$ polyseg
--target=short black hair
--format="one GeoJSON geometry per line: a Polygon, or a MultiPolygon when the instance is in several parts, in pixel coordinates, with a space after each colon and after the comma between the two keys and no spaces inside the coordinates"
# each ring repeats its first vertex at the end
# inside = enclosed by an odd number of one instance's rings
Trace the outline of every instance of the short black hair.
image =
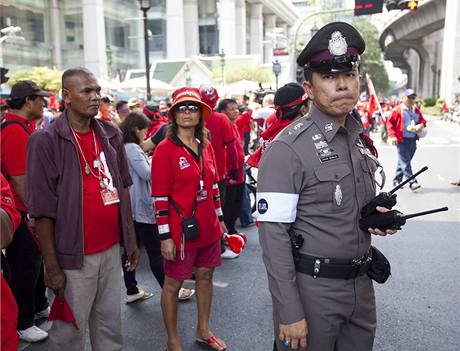
{"type": "Polygon", "coordinates": [[[136,128],[141,130],[150,127],[151,123],[144,113],[140,112],[130,112],[124,120],[119,126],[123,134],[124,143],[135,143],[139,145],[141,142],[137,136],[135,130],[136,128]]]}
{"type": "Polygon", "coordinates": [[[124,100],[121,100],[117,102],[116,105],[116,110],[118,111],[122,109],[124,105],[128,103],[128,102],[124,100]]]}
{"type": "Polygon", "coordinates": [[[103,103],[110,104],[111,104],[111,102],[109,98],[105,96],[103,97],[102,97],[100,101],[103,103]]]}
{"type": "Polygon", "coordinates": [[[236,104],[238,105],[237,101],[235,99],[227,98],[229,99],[224,99],[220,101],[217,107],[217,111],[219,112],[223,112],[227,107],[230,104],[236,104]]]}
{"type": "Polygon", "coordinates": [[[28,96],[23,98],[17,99],[13,99],[7,100],[7,104],[11,109],[18,110],[20,109],[26,104],[27,100],[31,100],[33,101],[39,96],[33,95],[32,96],[28,96]]]}
{"type": "Polygon", "coordinates": [[[71,68],[66,70],[63,74],[61,80],[61,86],[63,90],[65,87],[65,83],[68,78],[78,75],[83,73],[84,74],[91,76],[94,76],[93,73],[86,68],[82,67],[74,67],[76,68],[71,68]]]}

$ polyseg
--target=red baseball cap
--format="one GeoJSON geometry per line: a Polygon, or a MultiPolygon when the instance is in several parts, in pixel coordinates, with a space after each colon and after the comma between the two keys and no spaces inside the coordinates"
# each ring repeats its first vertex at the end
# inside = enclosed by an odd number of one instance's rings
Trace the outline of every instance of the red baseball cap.
{"type": "Polygon", "coordinates": [[[217,91],[213,86],[206,84],[202,84],[199,89],[202,101],[209,105],[212,109],[215,107],[219,98],[219,96],[217,91]]]}
{"type": "Polygon", "coordinates": [[[184,102],[193,102],[197,104],[201,107],[201,115],[205,120],[212,112],[212,108],[202,101],[201,96],[199,89],[190,87],[184,87],[177,89],[173,92],[172,97],[173,102],[168,112],[168,118],[173,119],[175,108],[178,105],[184,102]]]}

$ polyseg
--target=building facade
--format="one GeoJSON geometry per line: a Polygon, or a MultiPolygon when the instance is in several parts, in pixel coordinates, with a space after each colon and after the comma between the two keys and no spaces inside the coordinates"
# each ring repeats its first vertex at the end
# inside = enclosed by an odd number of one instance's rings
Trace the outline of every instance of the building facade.
{"type": "MultiPolygon", "coordinates": [[[[138,0],[2,0],[0,6],[0,29],[10,25],[22,27],[21,35],[26,39],[22,42],[2,43],[3,64],[12,71],[38,66],[47,66],[62,69],[82,64],[101,77],[114,76],[117,72],[122,73],[128,69],[143,67],[144,61],[143,22],[138,0]]],[[[260,63],[271,62],[274,43],[270,36],[274,31],[283,32],[287,38],[290,28],[297,19],[296,9],[289,0],[150,0],[151,7],[148,13],[148,26],[151,33],[149,44],[151,62],[156,59],[171,59],[186,58],[196,55],[214,56],[223,52],[227,55],[260,55],[260,63]]]]}

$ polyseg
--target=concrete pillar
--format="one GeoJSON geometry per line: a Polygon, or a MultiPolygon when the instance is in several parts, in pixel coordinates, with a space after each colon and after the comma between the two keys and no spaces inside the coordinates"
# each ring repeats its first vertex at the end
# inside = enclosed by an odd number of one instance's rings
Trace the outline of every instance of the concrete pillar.
{"type": "Polygon", "coordinates": [[[49,0],[49,4],[51,25],[51,30],[53,54],[53,64],[58,70],[62,70],[63,66],[62,57],[61,32],[60,19],[60,12],[58,0],[49,0]]]}
{"type": "Polygon", "coordinates": [[[178,58],[186,58],[185,49],[185,42],[184,19],[184,7],[183,0],[166,0],[167,32],[167,59],[178,58]]]}
{"type": "Polygon", "coordinates": [[[259,3],[251,3],[250,6],[250,54],[256,54],[261,55],[262,60],[263,50],[263,4],[259,3]]]}
{"type": "Polygon", "coordinates": [[[223,49],[226,55],[235,55],[237,51],[236,50],[236,7],[235,0],[220,0],[218,4],[218,9],[219,41],[219,52],[223,49]]]}
{"type": "Polygon", "coordinates": [[[187,36],[187,40],[185,40],[185,56],[188,57],[199,54],[199,37],[198,14],[198,0],[184,0],[184,30],[187,36]]]}
{"type": "Polygon", "coordinates": [[[83,26],[84,61],[85,67],[91,71],[96,77],[105,77],[107,74],[107,63],[105,50],[106,48],[105,22],[104,17],[103,0],[82,0],[83,14],[82,12],[83,26]]]}
{"type": "Polygon", "coordinates": [[[273,36],[275,27],[276,27],[276,15],[272,14],[268,15],[265,15],[264,18],[265,45],[264,63],[269,63],[273,61],[273,50],[275,42],[274,41],[278,40],[273,36]]]}
{"type": "Polygon", "coordinates": [[[442,54],[442,60],[440,90],[440,97],[445,98],[448,104],[452,104],[455,99],[455,93],[460,92],[460,84],[459,80],[460,76],[460,66],[457,61],[460,56],[460,6],[458,0],[446,0],[446,12],[445,19],[444,36],[442,54]]]}
{"type": "Polygon", "coordinates": [[[245,55],[247,51],[246,48],[246,5],[245,0],[236,0],[236,54],[241,55],[245,55]]]}

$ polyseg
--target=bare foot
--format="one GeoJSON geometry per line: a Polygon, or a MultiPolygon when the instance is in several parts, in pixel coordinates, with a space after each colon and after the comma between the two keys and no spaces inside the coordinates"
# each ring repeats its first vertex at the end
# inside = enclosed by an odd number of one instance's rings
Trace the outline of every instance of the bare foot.
{"type": "Polygon", "coordinates": [[[180,340],[168,340],[167,345],[167,351],[183,351],[183,350],[181,346],[180,340]]]}

